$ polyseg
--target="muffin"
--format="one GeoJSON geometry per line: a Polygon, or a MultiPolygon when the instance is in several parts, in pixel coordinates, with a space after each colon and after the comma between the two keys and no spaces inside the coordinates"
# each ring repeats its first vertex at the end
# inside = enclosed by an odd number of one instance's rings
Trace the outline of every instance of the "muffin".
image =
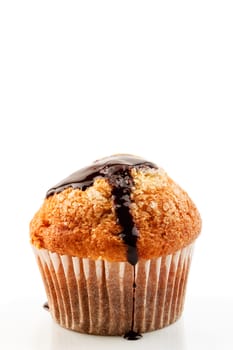
{"type": "Polygon", "coordinates": [[[201,230],[201,219],[196,207],[186,192],[168,176],[162,168],[139,157],[128,155],[115,155],[101,159],[74,173],[47,191],[43,204],[30,223],[30,237],[46,290],[49,309],[54,320],[65,328],[84,333],[103,335],[124,335],[129,339],[137,339],[142,333],[162,328],[176,321],[181,315],[184,303],[187,280],[194,243],[201,230]]]}

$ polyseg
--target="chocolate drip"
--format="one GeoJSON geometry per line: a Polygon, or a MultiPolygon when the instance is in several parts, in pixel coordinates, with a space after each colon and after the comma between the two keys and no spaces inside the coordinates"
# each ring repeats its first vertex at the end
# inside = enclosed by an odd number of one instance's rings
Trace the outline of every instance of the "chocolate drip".
{"type": "Polygon", "coordinates": [[[134,330],[135,304],[136,287],[135,266],[138,261],[137,244],[137,239],[139,235],[138,229],[134,223],[132,215],[130,210],[131,206],[131,192],[134,182],[131,173],[131,168],[150,168],[159,169],[155,164],[148,162],[141,158],[129,155],[116,155],[98,160],[90,166],[82,169],[74,173],[64,180],[59,183],[54,187],[48,190],[46,197],[62,192],[66,188],[71,187],[75,189],[78,188],[84,191],[94,183],[95,179],[100,177],[107,179],[112,188],[112,195],[118,224],[120,225],[122,230],[119,234],[127,246],[127,261],[133,266],[134,276],[132,291],[133,302],[131,327],[130,331],[125,334],[124,338],[131,340],[137,340],[141,338],[141,334],[135,331],[134,330]]]}
{"type": "Polygon", "coordinates": [[[117,223],[122,227],[122,231],[120,235],[124,242],[127,246],[127,258],[128,262],[132,265],[136,264],[138,260],[138,256],[136,246],[137,239],[138,235],[138,231],[133,221],[132,216],[130,212],[131,199],[130,197],[131,193],[131,189],[133,185],[133,180],[130,173],[130,169],[124,165],[119,166],[119,170],[115,165],[113,174],[109,178],[109,182],[112,186],[112,193],[115,206],[115,210],[117,218],[117,223]]]}
{"type": "Polygon", "coordinates": [[[114,156],[104,158],[95,162],[90,166],[84,168],[74,173],[64,180],[59,183],[54,187],[48,190],[46,196],[47,197],[60,192],[69,187],[76,188],[83,190],[93,185],[95,179],[99,177],[107,179],[112,187],[112,194],[114,202],[117,221],[122,228],[120,235],[127,246],[127,260],[131,265],[135,265],[138,260],[137,250],[136,245],[139,234],[130,212],[131,200],[131,190],[134,184],[131,174],[131,168],[152,168],[159,169],[156,165],[139,157],[128,155],[116,155],[114,156]]]}
{"type": "Polygon", "coordinates": [[[134,324],[135,312],[136,294],[136,275],[135,266],[133,266],[133,274],[134,272],[133,279],[133,292],[132,290],[133,298],[132,314],[131,321],[131,327],[130,331],[127,332],[124,336],[125,339],[130,340],[137,340],[141,338],[142,336],[139,332],[135,332],[134,329],[134,324]]]}
{"type": "Polygon", "coordinates": [[[118,155],[114,156],[103,158],[95,162],[90,166],[81,169],[72,174],[68,177],[60,182],[55,186],[48,190],[45,197],[61,192],[68,187],[77,188],[84,190],[89,187],[93,185],[95,179],[99,177],[109,178],[111,175],[111,170],[118,166],[124,165],[130,168],[136,167],[139,168],[152,168],[159,169],[156,165],[143,159],[139,157],[128,155],[118,155]]]}
{"type": "Polygon", "coordinates": [[[49,307],[48,302],[46,302],[43,304],[43,308],[47,311],[49,311],[50,308],[49,307]]]}
{"type": "Polygon", "coordinates": [[[131,330],[125,334],[124,337],[125,339],[130,340],[139,340],[142,336],[141,334],[132,330],[131,330]]]}

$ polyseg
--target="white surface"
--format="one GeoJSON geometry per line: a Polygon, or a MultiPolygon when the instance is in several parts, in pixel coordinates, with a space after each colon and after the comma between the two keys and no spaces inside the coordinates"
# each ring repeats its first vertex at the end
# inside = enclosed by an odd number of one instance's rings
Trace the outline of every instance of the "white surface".
{"type": "Polygon", "coordinates": [[[0,174],[1,191],[0,195],[1,239],[0,270],[2,280],[0,294],[3,299],[14,298],[16,286],[19,297],[36,293],[39,297],[43,290],[35,262],[28,243],[29,221],[41,204],[47,189],[74,171],[100,157],[116,153],[131,153],[141,155],[163,167],[190,195],[196,204],[203,218],[203,231],[196,245],[191,272],[189,294],[194,295],[233,296],[233,283],[228,277],[232,272],[232,227],[233,169],[232,165],[233,71],[233,2],[224,0],[170,1],[71,1],[67,2],[43,0],[39,2],[3,0],[0,4],[0,144],[1,169],[0,174]]]}
{"type": "Polygon", "coordinates": [[[128,341],[120,337],[105,337],[85,335],[70,331],[62,328],[53,322],[48,312],[42,309],[41,305],[35,301],[21,300],[17,300],[1,307],[0,326],[1,331],[0,342],[0,348],[6,350],[67,350],[93,350],[113,350],[142,349],[153,350],[151,349],[174,350],[220,350],[231,350],[233,347],[233,339],[232,335],[233,329],[232,319],[233,309],[233,299],[208,298],[191,298],[186,302],[184,314],[181,319],[172,325],[161,330],[149,333],[143,335],[143,338],[137,341],[128,341]]]}
{"type": "MultiPolygon", "coordinates": [[[[48,316],[37,307],[45,297],[40,275],[28,242],[29,221],[42,202],[47,189],[77,169],[100,157],[115,153],[131,153],[141,155],[163,167],[191,196],[199,209],[203,220],[202,234],[196,243],[187,292],[191,299],[198,296],[207,298],[208,303],[203,302],[197,307],[188,306],[186,323],[145,337],[142,342],[132,345],[139,347],[146,341],[160,341],[163,337],[169,344],[169,339],[181,333],[174,343],[189,344],[189,350],[204,344],[203,349],[221,349],[231,341],[231,331],[225,329],[231,319],[231,309],[214,302],[222,313],[220,319],[212,310],[212,297],[223,299],[233,296],[232,269],[232,227],[233,169],[232,165],[233,75],[233,0],[160,1],[110,0],[60,1],[1,0],[0,5],[0,157],[1,161],[0,182],[1,249],[0,260],[1,287],[0,299],[4,304],[1,309],[0,345],[4,339],[5,348],[15,349],[14,340],[18,347],[27,350],[42,348],[62,348],[69,333],[69,343],[74,347],[77,339],[85,339],[91,346],[92,337],[84,338],[62,330],[52,325],[48,316]],[[38,301],[29,305],[20,299],[33,297],[38,301]]],[[[123,341],[104,340],[105,345],[112,341],[126,346],[123,341]]],[[[103,344],[98,337],[97,344],[103,344]]]]}

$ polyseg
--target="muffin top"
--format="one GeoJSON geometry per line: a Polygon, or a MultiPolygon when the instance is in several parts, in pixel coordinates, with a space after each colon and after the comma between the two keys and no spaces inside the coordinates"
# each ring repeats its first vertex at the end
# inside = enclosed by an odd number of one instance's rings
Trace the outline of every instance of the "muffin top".
{"type": "Polygon", "coordinates": [[[48,190],[43,204],[30,223],[30,231],[31,243],[38,248],[44,248],[56,253],[84,258],[103,259],[110,261],[127,261],[134,266],[139,259],[150,259],[170,254],[190,244],[199,235],[201,228],[201,219],[196,207],[186,192],[169,177],[164,170],[154,164],[139,157],[128,155],[115,155],[98,160],[91,165],[78,171],[48,190]]]}

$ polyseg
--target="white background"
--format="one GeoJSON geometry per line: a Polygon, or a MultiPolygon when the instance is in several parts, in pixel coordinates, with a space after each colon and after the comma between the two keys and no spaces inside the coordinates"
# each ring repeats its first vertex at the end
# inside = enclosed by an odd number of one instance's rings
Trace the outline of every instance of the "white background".
{"type": "Polygon", "coordinates": [[[203,219],[202,233],[197,242],[187,291],[189,299],[202,298],[206,300],[227,300],[233,298],[232,266],[233,174],[232,161],[233,139],[233,1],[220,0],[172,1],[87,1],[22,1],[0,0],[0,183],[1,243],[0,266],[1,279],[0,305],[18,305],[29,301],[34,308],[44,303],[45,295],[38,271],[29,244],[29,221],[42,202],[47,189],[72,172],[98,158],[115,153],[131,153],[143,156],[164,168],[190,195],[198,207],[203,219]]]}

